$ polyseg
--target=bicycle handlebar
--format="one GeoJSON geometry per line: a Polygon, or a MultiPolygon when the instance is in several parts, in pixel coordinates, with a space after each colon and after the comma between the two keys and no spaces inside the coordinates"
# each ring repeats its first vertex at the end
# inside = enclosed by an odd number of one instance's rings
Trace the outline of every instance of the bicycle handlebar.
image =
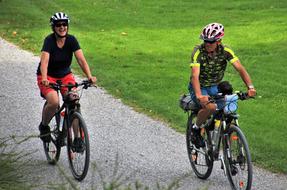
{"type": "MultiPolygon", "coordinates": [[[[232,94],[236,94],[240,100],[247,100],[251,98],[256,98],[254,97],[250,97],[248,94],[248,92],[240,92],[242,91],[234,93],[232,94]]],[[[222,99],[226,96],[221,93],[216,94],[218,95],[212,96],[210,97],[215,100],[222,99]]]]}
{"type": "Polygon", "coordinates": [[[250,97],[247,92],[240,92],[236,93],[238,96],[240,100],[246,100],[250,98],[254,98],[255,97],[250,97]]]}
{"type": "Polygon", "coordinates": [[[62,86],[63,87],[67,87],[69,90],[69,92],[72,88],[76,87],[76,88],[80,86],[83,86],[84,89],[86,89],[93,86],[96,87],[98,86],[94,85],[93,84],[90,80],[83,80],[82,82],[73,84],[62,84],[62,81],[58,80],[60,81],[58,81],[55,83],[49,83],[49,86],[54,89],[56,90],[60,90],[62,86]]]}

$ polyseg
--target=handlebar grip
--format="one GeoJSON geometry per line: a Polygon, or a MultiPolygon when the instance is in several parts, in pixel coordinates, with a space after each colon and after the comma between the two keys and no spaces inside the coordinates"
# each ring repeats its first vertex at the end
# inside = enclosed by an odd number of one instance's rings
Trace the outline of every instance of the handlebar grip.
{"type": "Polygon", "coordinates": [[[49,86],[52,88],[56,90],[60,89],[60,85],[57,83],[49,83],[49,86]]]}
{"type": "Polygon", "coordinates": [[[240,100],[245,100],[251,98],[249,97],[247,92],[240,92],[238,93],[237,94],[240,100]]]}

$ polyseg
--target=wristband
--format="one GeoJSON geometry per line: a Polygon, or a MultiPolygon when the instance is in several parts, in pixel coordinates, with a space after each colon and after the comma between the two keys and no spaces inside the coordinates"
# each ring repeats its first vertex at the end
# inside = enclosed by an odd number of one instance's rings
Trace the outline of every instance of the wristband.
{"type": "Polygon", "coordinates": [[[248,89],[254,89],[254,86],[252,85],[248,85],[248,89]]]}

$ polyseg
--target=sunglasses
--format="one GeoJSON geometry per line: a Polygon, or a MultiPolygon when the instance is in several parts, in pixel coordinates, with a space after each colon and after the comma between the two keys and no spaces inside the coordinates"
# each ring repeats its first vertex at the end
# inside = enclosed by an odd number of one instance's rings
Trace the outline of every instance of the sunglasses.
{"type": "Polygon", "coordinates": [[[204,41],[204,43],[213,44],[218,41],[204,41]]]}
{"type": "Polygon", "coordinates": [[[59,27],[64,26],[64,27],[68,26],[68,23],[62,22],[64,23],[59,23],[55,24],[55,27],[59,27]]]}

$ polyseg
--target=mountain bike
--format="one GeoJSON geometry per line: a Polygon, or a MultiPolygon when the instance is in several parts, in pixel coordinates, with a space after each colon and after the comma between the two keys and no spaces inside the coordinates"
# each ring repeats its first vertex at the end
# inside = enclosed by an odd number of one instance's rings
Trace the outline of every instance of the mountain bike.
{"type": "MultiPolygon", "coordinates": [[[[55,83],[50,83],[50,86],[57,91],[59,96],[59,90],[64,87],[68,87],[68,92],[67,97],[63,98],[63,102],[54,115],[49,124],[51,132],[51,142],[43,142],[44,149],[45,153],[48,163],[53,165],[56,164],[59,159],[62,147],[66,146],[70,168],[75,179],[79,181],[83,180],[87,174],[89,166],[90,158],[90,149],[88,132],[87,127],[81,113],[79,100],[81,98],[75,90],[82,85],[82,90],[92,86],[91,82],[87,80],[84,80],[80,83],[73,84],[63,85],[60,80],[55,83]]],[[[43,109],[47,103],[45,102],[43,109]]]]}
{"type": "Polygon", "coordinates": [[[193,170],[199,179],[207,179],[210,175],[212,171],[214,161],[221,161],[221,169],[223,169],[233,190],[250,190],[252,183],[252,174],[253,176],[252,168],[251,157],[247,141],[242,131],[239,126],[238,119],[238,114],[236,114],[238,100],[245,100],[249,99],[247,93],[240,92],[230,95],[224,95],[220,94],[212,98],[212,101],[216,101],[218,105],[220,105],[215,114],[212,115],[206,122],[200,133],[204,140],[204,146],[200,147],[197,145],[193,144],[192,127],[196,119],[196,116],[200,108],[190,101],[191,105],[185,110],[188,114],[188,118],[186,134],[186,140],[188,156],[193,170]]]}

